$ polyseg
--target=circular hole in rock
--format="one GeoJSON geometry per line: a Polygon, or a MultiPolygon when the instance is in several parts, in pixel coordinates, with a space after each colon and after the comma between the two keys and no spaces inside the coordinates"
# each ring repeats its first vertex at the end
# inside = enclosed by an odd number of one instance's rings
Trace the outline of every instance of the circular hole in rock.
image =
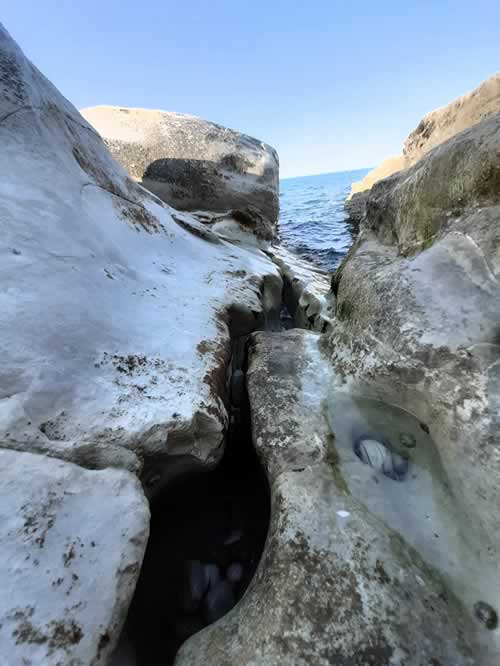
{"type": "Polygon", "coordinates": [[[126,642],[137,666],[172,664],[180,645],[192,635],[222,617],[241,599],[255,572],[263,550],[269,524],[270,508],[269,488],[250,441],[250,428],[248,423],[233,431],[222,462],[214,471],[201,473],[172,483],[151,505],[151,530],[146,554],[122,640],[126,642]]]}
{"type": "Polygon", "coordinates": [[[355,440],[354,447],[354,451],[360,460],[374,469],[380,472],[390,479],[397,481],[402,481],[406,478],[409,467],[408,459],[390,449],[390,445],[378,438],[368,435],[362,435],[355,440]]]}

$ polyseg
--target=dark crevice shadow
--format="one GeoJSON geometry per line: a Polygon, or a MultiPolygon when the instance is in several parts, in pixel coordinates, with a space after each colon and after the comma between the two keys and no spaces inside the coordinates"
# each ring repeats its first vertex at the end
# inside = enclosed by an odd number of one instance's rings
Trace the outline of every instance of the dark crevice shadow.
{"type": "Polygon", "coordinates": [[[243,596],[256,570],[263,551],[270,519],[270,497],[268,484],[252,444],[249,404],[245,386],[245,354],[240,352],[245,339],[235,339],[233,343],[233,358],[231,419],[224,456],[216,469],[192,474],[175,480],[152,502],[150,539],[121,643],[121,649],[127,652],[128,662],[115,655],[112,665],[167,666],[174,663],[176,653],[185,640],[229,611],[243,596]]]}

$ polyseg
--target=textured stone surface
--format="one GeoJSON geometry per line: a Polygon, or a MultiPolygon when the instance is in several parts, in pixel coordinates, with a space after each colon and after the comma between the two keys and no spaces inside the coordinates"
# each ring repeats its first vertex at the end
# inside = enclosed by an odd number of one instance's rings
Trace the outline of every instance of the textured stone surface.
{"type": "Polygon", "coordinates": [[[219,458],[227,416],[223,399],[230,344],[229,329],[237,320],[241,334],[254,329],[281,300],[281,279],[276,265],[260,250],[252,233],[246,233],[249,242],[229,243],[191,215],[175,211],[134,182],[111,157],[99,136],[28,60],[3,29],[0,33],[0,210],[3,231],[0,244],[2,278],[0,336],[2,393],[0,397],[0,444],[13,449],[43,452],[93,468],[117,466],[139,471],[145,460],[143,478],[148,488],[161,487],[166,461],[185,461],[187,456],[210,463],[219,458]]]}
{"type": "MultiPolygon", "coordinates": [[[[437,448],[456,510],[461,516],[461,530],[472,545],[480,575],[474,583],[487,603],[498,607],[500,579],[498,568],[500,541],[498,528],[500,467],[500,423],[498,417],[500,378],[500,253],[500,114],[495,114],[438,147],[410,169],[376,184],[371,191],[362,232],[332,281],[337,297],[337,317],[327,344],[335,370],[344,378],[344,388],[395,405],[413,414],[428,429],[437,448]]],[[[494,664],[498,659],[498,631],[488,637],[497,644],[494,664]]],[[[469,607],[480,599],[468,598],[464,592],[469,607]]]]}
{"type": "Polygon", "coordinates": [[[353,236],[356,236],[359,232],[360,224],[365,214],[365,209],[370,190],[366,190],[351,194],[344,202],[344,209],[348,216],[348,220],[353,230],[353,236]]]}
{"type": "MultiPolygon", "coordinates": [[[[487,117],[500,111],[500,73],[496,73],[482,83],[474,90],[431,112],[424,116],[417,127],[409,135],[405,141],[402,155],[388,158],[377,167],[368,173],[361,181],[353,183],[350,196],[345,207],[350,215],[353,211],[355,221],[359,206],[351,206],[349,202],[356,193],[368,190],[377,182],[400,170],[408,168],[415,164],[426,154],[434,148],[467,129],[482,121],[487,117]]],[[[357,203],[363,202],[359,197],[357,203]]]]}
{"type": "Polygon", "coordinates": [[[408,545],[349,494],[339,476],[322,404],[330,382],[327,364],[320,354],[317,334],[296,330],[281,334],[257,333],[252,338],[248,380],[255,446],[266,468],[272,491],[272,519],[264,555],[251,586],[237,607],[220,621],[189,640],[181,649],[175,665],[198,663],[217,664],[346,664],[369,665],[476,664],[474,627],[458,601],[448,593],[439,578],[408,545]]]}
{"type": "Polygon", "coordinates": [[[330,277],[327,273],[289,251],[285,247],[275,246],[270,249],[268,253],[280,269],[284,284],[283,300],[293,318],[296,326],[300,328],[322,332],[328,330],[335,312],[335,300],[330,291],[330,277]]]}
{"type": "Polygon", "coordinates": [[[354,195],[370,189],[374,183],[379,181],[394,173],[395,172],[405,168],[406,166],[405,160],[403,156],[398,155],[387,158],[379,165],[368,173],[361,181],[352,184],[351,193],[348,200],[352,199],[354,195]]]}
{"type": "Polygon", "coordinates": [[[445,141],[480,122],[490,115],[500,111],[500,72],[497,72],[472,91],[459,97],[448,104],[433,111],[424,116],[415,130],[409,135],[404,144],[403,153],[406,167],[413,165],[432,149],[445,141]]]}
{"type": "Polygon", "coordinates": [[[276,150],[256,139],[196,117],[163,111],[104,106],[82,109],[83,115],[103,137],[114,158],[123,166],[132,177],[169,204],[181,210],[208,210],[222,213],[230,209],[247,210],[248,206],[253,206],[272,223],[276,222],[279,210],[278,191],[278,158],[276,150]]]}
{"type": "Polygon", "coordinates": [[[141,564],[148,536],[149,510],[139,482],[130,472],[118,470],[89,471],[72,464],[28,453],[0,450],[0,557],[2,564],[0,575],[2,593],[0,603],[0,662],[11,665],[53,666],[106,664],[120,632],[141,564]]]}

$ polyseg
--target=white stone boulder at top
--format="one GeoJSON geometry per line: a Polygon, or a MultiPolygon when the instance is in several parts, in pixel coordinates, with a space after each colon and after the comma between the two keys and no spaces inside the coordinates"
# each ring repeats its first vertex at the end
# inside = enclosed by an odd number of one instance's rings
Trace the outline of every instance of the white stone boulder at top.
{"type": "Polygon", "coordinates": [[[132,177],[169,204],[181,210],[204,210],[224,212],[230,209],[248,210],[250,205],[273,224],[277,221],[279,209],[279,166],[277,153],[272,147],[252,137],[193,116],[157,110],[108,106],[98,106],[82,109],[82,114],[103,138],[114,157],[132,177]]]}

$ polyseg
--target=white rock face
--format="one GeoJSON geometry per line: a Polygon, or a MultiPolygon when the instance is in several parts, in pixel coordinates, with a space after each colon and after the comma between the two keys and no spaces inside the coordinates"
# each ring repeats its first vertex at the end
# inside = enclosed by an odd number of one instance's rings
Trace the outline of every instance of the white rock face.
{"type": "Polygon", "coordinates": [[[278,157],[274,149],[257,139],[196,117],[165,111],[107,106],[84,108],[82,114],[104,139],[113,156],[132,177],[169,204],[181,210],[205,210],[224,212],[232,208],[245,210],[249,206],[253,206],[272,223],[277,221],[279,209],[278,192],[279,188],[278,157]]]}
{"type": "MultiPolygon", "coordinates": [[[[0,257],[0,464],[2,468],[0,557],[3,562],[0,643],[0,661],[10,664],[82,666],[105,663],[118,637],[135,586],[148,533],[149,513],[139,482],[127,469],[139,475],[151,496],[177,473],[196,464],[212,465],[220,458],[228,418],[224,401],[231,350],[230,331],[242,336],[262,324],[280,304],[282,281],[279,270],[260,247],[261,241],[246,229],[243,237],[228,240],[192,215],[175,211],[131,179],[110,155],[98,134],[25,57],[5,30],[0,25],[0,257]]],[[[240,230],[240,223],[229,215],[225,226],[240,230]]]]}
{"type": "Polygon", "coordinates": [[[137,471],[146,458],[146,482],[159,484],[167,457],[188,455],[205,463],[218,459],[227,414],[221,398],[230,351],[229,327],[237,314],[251,328],[264,317],[260,289],[272,283],[279,294],[281,281],[277,267],[256,245],[239,245],[222,240],[195,218],[175,211],[132,181],[110,156],[98,134],[25,57],[3,28],[0,33],[0,210],[3,232],[0,241],[2,281],[0,320],[0,441],[4,447],[48,453],[90,467],[123,466],[137,471]]]}
{"type": "MultiPolygon", "coordinates": [[[[337,390],[386,407],[376,410],[384,417],[377,430],[391,429],[397,421],[394,410],[409,414],[413,422],[412,436],[421,435],[410,455],[417,469],[404,483],[388,492],[381,482],[378,491],[371,492],[370,508],[405,536],[431,564],[446,574],[452,588],[478,620],[477,608],[487,603],[497,615],[500,584],[500,535],[498,530],[500,465],[499,441],[500,349],[500,113],[496,113],[432,150],[414,166],[375,184],[370,193],[360,235],[332,281],[337,297],[336,319],[328,338],[329,358],[339,378],[337,390]],[[433,534],[425,527],[432,524],[433,534]]],[[[350,405],[337,406],[337,445],[344,448],[346,463],[353,470],[353,455],[347,456],[348,430],[345,421],[350,405]]],[[[482,639],[493,652],[479,664],[499,663],[500,633],[483,625],[482,639]]],[[[350,490],[366,497],[369,479],[366,466],[350,490]]],[[[376,411],[365,403],[358,413],[376,411]]]]}
{"type": "Polygon", "coordinates": [[[326,332],[331,326],[335,311],[335,299],[330,290],[330,277],[327,273],[282,247],[272,247],[271,256],[280,269],[284,282],[284,301],[293,316],[296,327],[322,332],[326,332]]]}
{"type": "Polygon", "coordinates": [[[76,465],[28,453],[0,450],[1,477],[0,482],[0,581],[2,592],[0,600],[0,663],[14,666],[24,664],[32,666],[105,664],[118,637],[141,564],[148,536],[149,509],[138,480],[129,472],[118,470],[87,471],[76,465]]]}

